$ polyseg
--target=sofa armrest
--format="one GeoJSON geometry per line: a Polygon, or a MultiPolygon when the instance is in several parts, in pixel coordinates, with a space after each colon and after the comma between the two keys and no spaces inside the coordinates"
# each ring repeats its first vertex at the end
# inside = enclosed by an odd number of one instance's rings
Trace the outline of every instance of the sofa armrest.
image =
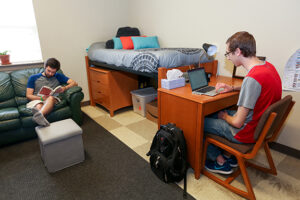
{"type": "Polygon", "coordinates": [[[69,89],[65,92],[65,95],[67,102],[70,106],[72,113],[72,119],[79,125],[83,124],[82,123],[82,115],[81,106],[80,104],[84,97],[84,95],[82,91],[82,88],[78,86],[75,86],[69,89]]]}
{"type": "Polygon", "coordinates": [[[65,92],[65,96],[67,101],[70,102],[72,97],[72,95],[77,94],[75,93],[80,93],[82,90],[83,89],[79,86],[76,86],[72,87],[65,92]]]}

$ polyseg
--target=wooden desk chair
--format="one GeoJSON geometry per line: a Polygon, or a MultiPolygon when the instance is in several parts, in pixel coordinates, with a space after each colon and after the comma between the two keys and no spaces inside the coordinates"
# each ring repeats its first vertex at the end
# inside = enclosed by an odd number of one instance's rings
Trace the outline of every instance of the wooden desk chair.
{"type": "Polygon", "coordinates": [[[204,150],[203,155],[204,162],[206,158],[206,153],[208,144],[213,144],[232,154],[236,157],[238,161],[239,167],[231,176],[224,180],[217,177],[212,173],[208,172],[203,165],[203,174],[209,178],[220,184],[233,192],[238,194],[246,198],[251,199],[255,199],[255,197],[246,168],[246,167],[250,166],[262,171],[270,174],[277,175],[277,171],[272,158],[269,147],[269,142],[274,141],[279,134],[280,130],[286,119],[290,111],[295,103],[292,99],[292,95],[288,95],[288,96],[273,104],[265,111],[260,119],[255,131],[255,136],[257,142],[254,144],[240,144],[232,143],[225,138],[210,134],[207,135],[205,142],[204,150]],[[253,159],[262,145],[265,151],[270,168],[265,168],[249,162],[247,160],[253,159]],[[231,182],[241,173],[248,192],[246,192],[231,185],[231,182]]]}
{"type": "MultiPolygon", "coordinates": [[[[234,78],[238,78],[243,79],[244,77],[245,76],[237,75],[237,66],[234,65],[233,70],[232,78],[233,77],[234,78]]],[[[257,56],[258,59],[262,61],[265,61],[266,59],[266,57],[262,56],[257,56]]]]}

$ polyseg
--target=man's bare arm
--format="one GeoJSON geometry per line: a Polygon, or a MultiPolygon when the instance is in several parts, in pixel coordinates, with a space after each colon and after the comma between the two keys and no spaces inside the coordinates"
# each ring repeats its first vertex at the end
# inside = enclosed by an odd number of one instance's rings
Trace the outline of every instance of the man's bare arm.
{"type": "Polygon", "coordinates": [[[250,110],[250,109],[240,106],[239,106],[237,111],[235,115],[233,116],[228,115],[227,112],[223,111],[219,112],[218,116],[219,118],[224,120],[228,123],[234,127],[239,128],[241,128],[244,124],[247,116],[250,110]]]}
{"type": "Polygon", "coordinates": [[[219,89],[223,88],[222,89],[224,90],[220,90],[220,92],[218,93],[225,93],[229,92],[236,91],[240,90],[242,88],[239,86],[233,86],[223,83],[217,83],[215,89],[216,87],[216,91],[219,91],[219,89]]]}
{"type": "Polygon", "coordinates": [[[27,99],[32,100],[30,101],[35,100],[39,100],[42,98],[40,96],[34,95],[33,96],[34,91],[35,90],[31,88],[27,88],[26,91],[26,95],[27,99]]]}
{"type": "Polygon", "coordinates": [[[75,80],[69,79],[66,86],[63,87],[63,92],[69,89],[70,88],[78,85],[77,82],[73,81],[75,80]]]}

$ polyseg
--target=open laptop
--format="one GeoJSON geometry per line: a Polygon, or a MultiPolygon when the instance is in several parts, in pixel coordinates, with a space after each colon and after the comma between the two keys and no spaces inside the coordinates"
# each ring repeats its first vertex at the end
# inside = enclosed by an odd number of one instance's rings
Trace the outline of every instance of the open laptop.
{"type": "Polygon", "coordinates": [[[206,74],[204,68],[195,68],[197,69],[188,70],[188,74],[191,87],[192,91],[193,94],[197,94],[202,95],[202,94],[210,96],[214,96],[218,94],[213,86],[208,86],[208,83],[206,74]]]}

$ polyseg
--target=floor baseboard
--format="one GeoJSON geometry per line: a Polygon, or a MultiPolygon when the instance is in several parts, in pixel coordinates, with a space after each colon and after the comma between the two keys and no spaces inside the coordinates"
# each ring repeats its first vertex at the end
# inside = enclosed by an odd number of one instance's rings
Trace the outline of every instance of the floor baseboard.
{"type": "Polygon", "coordinates": [[[90,101],[89,100],[87,101],[82,101],[80,105],[81,105],[81,107],[90,105],[90,101]]]}
{"type": "Polygon", "coordinates": [[[300,151],[296,149],[289,147],[285,145],[274,142],[273,142],[269,144],[270,148],[280,152],[296,158],[300,159],[300,151]]]}

